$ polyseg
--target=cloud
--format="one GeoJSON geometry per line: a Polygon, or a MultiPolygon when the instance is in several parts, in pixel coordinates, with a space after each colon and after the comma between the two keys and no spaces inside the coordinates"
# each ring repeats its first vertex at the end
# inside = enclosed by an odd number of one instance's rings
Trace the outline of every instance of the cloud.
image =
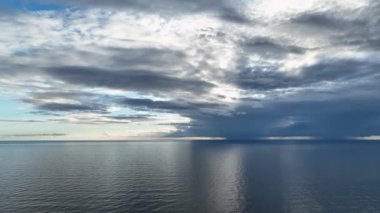
{"type": "Polygon", "coordinates": [[[40,120],[26,119],[0,119],[0,122],[9,123],[9,122],[12,123],[36,123],[45,122],[44,120],[40,120]]]}
{"type": "Polygon", "coordinates": [[[111,119],[124,121],[125,120],[129,121],[138,120],[144,120],[149,118],[149,115],[128,115],[130,116],[122,115],[114,115],[112,116],[106,116],[106,118],[110,118],[111,119]]]}
{"type": "Polygon", "coordinates": [[[73,84],[94,87],[104,87],[116,89],[124,89],[129,90],[151,92],[151,93],[163,91],[180,91],[194,93],[201,93],[212,88],[213,84],[201,80],[182,78],[167,75],[162,72],[158,72],[147,70],[111,70],[88,67],[55,67],[47,69],[46,74],[47,74],[57,79],[62,80],[68,83],[73,84]]]}
{"type": "Polygon", "coordinates": [[[302,54],[307,50],[304,48],[293,45],[286,44],[282,44],[285,42],[277,42],[274,40],[268,37],[253,37],[255,38],[245,39],[241,44],[243,49],[244,48],[248,53],[258,54],[264,57],[279,57],[283,56],[287,54],[302,54]]]}
{"type": "Polygon", "coordinates": [[[324,29],[322,28],[333,30],[338,30],[345,26],[348,22],[347,22],[342,19],[338,19],[333,16],[331,16],[335,14],[325,13],[305,13],[297,16],[291,19],[291,22],[296,24],[303,25],[308,28],[312,27],[316,27],[320,29],[324,29]]]}
{"type": "MultiPolygon", "coordinates": [[[[124,126],[122,131],[139,129],[135,125],[146,125],[155,133],[189,137],[196,136],[239,138],[278,137],[364,137],[370,135],[379,135],[379,106],[380,32],[378,26],[380,22],[380,4],[376,1],[308,1],[233,1],[199,0],[193,1],[165,0],[152,1],[142,0],[122,0],[100,1],[95,0],[65,1],[49,1],[71,6],[63,10],[33,11],[9,11],[0,17],[0,40],[4,45],[0,46],[0,88],[3,95],[17,101],[24,110],[45,118],[20,120],[25,122],[40,121],[76,124],[90,124],[102,126],[124,126]]],[[[3,122],[13,122],[19,119],[3,119],[3,122]]]]}
{"type": "Polygon", "coordinates": [[[258,67],[248,68],[240,72],[239,77],[236,82],[241,86],[248,89],[265,90],[310,86],[314,84],[318,84],[326,82],[337,82],[346,81],[354,79],[360,80],[359,79],[373,75],[377,75],[380,68],[380,64],[376,61],[372,61],[352,59],[322,59],[320,62],[301,68],[299,74],[290,74],[285,72],[281,72],[279,67],[269,67],[269,70],[262,69],[262,67],[258,67]]]}
{"type": "Polygon", "coordinates": [[[63,4],[74,6],[80,5],[87,7],[98,7],[116,9],[114,8],[120,9],[121,8],[129,10],[133,10],[145,13],[160,13],[164,15],[171,16],[185,15],[187,14],[207,12],[215,13],[219,17],[224,20],[239,23],[244,23],[249,22],[249,19],[235,6],[239,5],[240,7],[244,5],[244,1],[216,0],[195,0],[191,1],[171,0],[159,0],[155,1],[143,0],[112,0],[108,1],[90,0],[82,0],[78,1],[68,0],[43,0],[43,2],[57,2],[63,4]]]}
{"type": "Polygon", "coordinates": [[[194,113],[201,113],[203,109],[212,109],[221,107],[222,105],[217,103],[205,102],[195,102],[176,100],[166,100],[164,101],[147,99],[127,98],[119,100],[122,105],[134,108],[148,110],[170,111],[185,115],[190,115],[194,113]]]}
{"type": "Polygon", "coordinates": [[[48,103],[46,104],[42,104],[38,106],[38,109],[44,111],[44,110],[49,111],[66,111],[64,112],[73,111],[89,111],[94,110],[94,107],[77,104],[72,104],[54,103],[48,103]]]}
{"type": "Polygon", "coordinates": [[[18,134],[4,135],[0,135],[0,137],[6,138],[11,137],[9,138],[19,137],[28,138],[33,137],[31,138],[36,137],[60,137],[67,136],[67,134],[61,133],[43,133],[41,134],[18,134]]]}
{"type": "Polygon", "coordinates": [[[167,66],[171,67],[177,65],[175,64],[180,64],[186,61],[186,54],[182,52],[177,50],[152,48],[120,48],[113,47],[109,48],[104,48],[105,51],[110,53],[110,58],[113,62],[122,66],[124,65],[130,67],[142,67],[146,66],[153,67],[163,67],[167,66]]]}
{"type": "Polygon", "coordinates": [[[106,112],[107,106],[101,103],[105,97],[97,96],[92,93],[76,91],[67,91],[61,90],[60,92],[51,90],[52,91],[36,92],[29,92],[28,98],[24,98],[20,99],[23,103],[27,103],[33,105],[36,113],[47,114],[61,113],[82,112],[96,112],[102,114],[106,112]]]}
{"type": "Polygon", "coordinates": [[[259,108],[242,107],[238,109],[242,113],[231,116],[220,116],[214,115],[207,117],[195,117],[192,122],[188,127],[182,128],[182,132],[177,132],[176,135],[198,135],[214,137],[215,136],[225,137],[231,139],[252,139],[271,136],[280,137],[297,136],[327,138],[339,138],[353,136],[362,136],[373,135],[377,133],[380,120],[379,100],[361,99],[357,98],[352,100],[348,99],[321,101],[308,101],[282,102],[272,103],[259,108]],[[347,107],[356,105],[358,107],[347,107]]]}
{"type": "Polygon", "coordinates": [[[155,122],[156,119],[160,119],[147,114],[141,115],[130,115],[116,114],[112,115],[104,113],[99,115],[99,114],[92,112],[90,113],[82,112],[80,113],[72,114],[62,118],[51,119],[46,122],[65,123],[81,124],[92,125],[120,125],[135,124],[150,123],[155,122]]]}

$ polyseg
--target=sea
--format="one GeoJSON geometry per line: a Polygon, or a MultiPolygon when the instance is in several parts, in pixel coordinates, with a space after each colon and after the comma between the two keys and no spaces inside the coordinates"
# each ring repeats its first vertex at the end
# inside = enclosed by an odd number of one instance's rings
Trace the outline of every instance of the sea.
{"type": "Polygon", "coordinates": [[[217,212],[289,213],[322,212],[341,213],[356,212],[380,212],[380,141],[360,141],[355,141],[122,141],[79,141],[36,141],[0,142],[0,212],[162,212],[217,212]]]}

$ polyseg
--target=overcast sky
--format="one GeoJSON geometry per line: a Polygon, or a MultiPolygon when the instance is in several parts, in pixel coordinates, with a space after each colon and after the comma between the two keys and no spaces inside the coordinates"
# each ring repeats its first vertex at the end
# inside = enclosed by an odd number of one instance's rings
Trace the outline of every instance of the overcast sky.
{"type": "Polygon", "coordinates": [[[176,0],[43,0],[1,0],[0,8],[0,140],[21,139],[117,139],[171,137],[221,137],[231,139],[250,139],[268,137],[300,137],[337,138],[367,137],[380,135],[380,1],[376,0],[176,0]]]}

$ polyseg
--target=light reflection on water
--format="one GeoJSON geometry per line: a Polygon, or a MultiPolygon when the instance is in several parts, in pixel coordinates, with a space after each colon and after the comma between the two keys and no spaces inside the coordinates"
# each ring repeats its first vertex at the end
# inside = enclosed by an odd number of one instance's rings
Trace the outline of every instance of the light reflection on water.
{"type": "Polygon", "coordinates": [[[154,211],[163,212],[375,212],[380,210],[380,171],[377,165],[380,159],[380,143],[360,142],[335,143],[321,142],[286,143],[272,142],[249,143],[229,142],[63,142],[26,143],[0,143],[0,212],[66,211],[77,212],[89,211],[94,212],[150,212],[154,211]]]}

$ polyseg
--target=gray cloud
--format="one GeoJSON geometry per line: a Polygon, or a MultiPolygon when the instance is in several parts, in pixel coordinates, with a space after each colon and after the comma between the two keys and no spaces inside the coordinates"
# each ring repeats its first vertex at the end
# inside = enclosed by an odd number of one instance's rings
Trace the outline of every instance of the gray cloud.
{"type": "Polygon", "coordinates": [[[25,120],[19,119],[0,119],[0,122],[4,122],[19,123],[38,123],[45,122],[44,120],[40,120],[26,119],[25,120]]]}
{"type": "Polygon", "coordinates": [[[176,15],[180,15],[196,13],[209,12],[213,13],[223,20],[238,23],[248,23],[249,19],[242,13],[238,11],[237,5],[243,6],[243,1],[235,2],[237,1],[223,0],[195,0],[191,1],[171,0],[158,0],[154,1],[144,0],[111,0],[107,1],[95,0],[81,0],[77,1],[71,0],[39,0],[42,2],[52,2],[75,6],[80,5],[90,7],[102,7],[118,9],[122,8],[125,9],[134,10],[139,12],[160,13],[164,16],[171,17],[176,15]]]}
{"type": "Polygon", "coordinates": [[[146,70],[111,70],[88,67],[55,67],[47,69],[46,74],[71,84],[95,87],[104,87],[116,89],[120,89],[150,92],[163,92],[178,91],[194,93],[201,93],[207,91],[213,87],[213,84],[201,80],[186,78],[181,78],[167,75],[161,72],[158,72],[146,70]]]}
{"type": "MultiPolygon", "coordinates": [[[[249,19],[247,16],[241,13],[237,10],[232,8],[224,7],[226,8],[221,8],[219,11],[219,18],[226,21],[241,24],[255,24],[254,21],[254,20],[249,19]]],[[[255,22],[258,22],[256,19],[255,22]]]]}
{"type": "Polygon", "coordinates": [[[106,102],[107,96],[97,95],[92,93],[76,91],[64,90],[64,88],[61,92],[57,91],[37,92],[31,92],[28,98],[24,98],[19,101],[33,105],[35,109],[34,113],[50,115],[58,115],[54,113],[84,112],[105,113],[107,106],[102,102],[106,102]],[[58,99],[62,102],[57,102],[58,99]]]}
{"type": "Polygon", "coordinates": [[[290,136],[311,136],[325,138],[336,138],[375,135],[379,135],[380,119],[380,100],[377,94],[380,88],[379,82],[380,78],[380,65],[377,61],[370,57],[358,59],[337,59],[327,57],[312,65],[304,67],[299,74],[294,76],[278,71],[278,67],[274,66],[255,67],[251,69],[240,71],[238,84],[240,88],[258,90],[269,94],[268,98],[263,100],[252,98],[243,99],[239,107],[229,116],[211,114],[207,115],[193,114],[189,115],[193,121],[188,125],[178,125],[179,130],[173,136],[182,136],[197,135],[213,137],[225,137],[231,139],[244,139],[273,136],[285,137],[290,136]],[[285,96],[282,89],[297,88],[302,90],[285,96]]]}
{"type": "Polygon", "coordinates": [[[363,7],[349,10],[335,10],[331,9],[320,12],[308,11],[295,15],[285,22],[291,25],[286,25],[285,29],[291,30],[294,34],[298,34],[303,36],[318,37],[322,37],[324,36],[331,42],[330,47],[325,46],[325,48],[332,48],[342,46],[358,46],[362,48],[362,50],[378,49],[378,43],[380,31],[378,27],[376,27],[380,22],[380,3],[377,1],[371,1],[369,4],[363,7]]]}
{"type": "MultiPolygon", "coordinates": [[[[38,113],[58,116],[47,122],[69,122],[58,117],[66,112],[71,115],[90,112],[97,115],[93,118],[74,117],[78,122],[89,124],[124,124],[155,119],[148,115],[152,112],[174,113],[192,119],[189,124],[171,122],[162,125],[174,125],[181,130],[174,134],[180,136],[209,136],[233,138],[250,138],[270,136],[313,136],[331,138],[376,135],[380,135],[380,100],[378,96],[380,78],[378,57],[380,48],[380,3],[373,1],[368,5],[358,9],[343,9],[336,7],[324,10],[307,10],[291,15],[278,13],[275,18],[262,17],[263,25],[245,25],[253,21],[242,12],[245,8],[230,1],[206,0],[185,1],[175,0],[126,0],[100,1],[96,0],[62,1],[57,2],[74,6],[97,7],[115,12],[126,10],[136,16],[136,20],[144,19],[147,13],[154,13],[166,20],[180,19],[182,15],[202,15],[206,13],[204,26],[195,27],[193,32],[182,29],[180,25],[192,27],[192,22],[171,25],[157,24],[158,28],[174,28],[163,32],[168,35],[168,40],[159,41],[156,37],[159,30],[153,29],[153,33],[140,41],[127,38],[115,38],[106,34],[92,35],[92,30],[75,25],[71,26],[74,30],[65,33],[65,45],[43,43],[39,48],[34,44],[23,46],[15,45],[8,55],[0,57],[0,80],[6,85],[14,86],[13,90],[27,95],[21,101],[31,104],[38,113]],[[95,88],[119,89],[125,92],[134,91],[133,98],[116,95],[104,95],[85,92],[95,88]],[[118,115],[107,110],[111,105],[146,112],[146,115],[118,115]],[[290,57],[298,69],[285,72],[282,68],[290,57]],[[218,24],[208,27],[207,18],[210,13],[220,18],[218,24]],[[114,47],[104,47],[93,45],[99,40],[104,44],[113,43],[114,47]],[[310,55],[315,56],[313,63],[304,62],[310,55]],[[75,43],[76,39],[85,39],[83,43],[75,43]],[[171,38],[179,36],[179,41],[171,38]],[[21,86],[15,85],[21,80],[21,86]]],[[[106,29],[103,19],[97,26],[95,31],[106,29]]],[[[6,19],[13,23],[14,14],[10,13],[6,19]]],[[[0,120],[4,122],[19,122],[15,120],[0,120]]],[[[92,23],[94,19],[89,19],[84,25],[92,23]]],[[[28,26],[28,21],[23,21],[23,27],[28,26]]],[[[52,35],[64,33],[56,30],[52,35]]]]}
{"type": "MultiPolygon", "coordinates": [[[[344,41],[343,40],[343,45],[350,46],[356,46],[360,48],[362,50],[369,50],[380,51],[380,37],[378,38],[356,38],[344,41]]],[[[342,42],[338,42],[336,43],[342,44],[342,42]]]]}
{"type": "Polygon", "coordinates": [[[323,60],[320,62],[310,66],[304,67],[298,75],[290,75],[286,73],[278,71],[279,67],[259,67],[247,68],[241,71],[237,80],[237,84],[245,88],[261,90],[266,90],[297,87],[308,86],[319,83],[327,82],[346,81],[352,79],[359,79],[374,75],[377,75],[380,68],[380,63],[353,59],[344,59],[338,60],[335,59],[331,60],[323,60]]]}
{"type": "Polygon", "coordinates": [[[45,133],[41,134],[18,134],[4,135],[0,135],[0,137],[5,137],[3,138],[8,137],[56,137],[67,136],[67,134],[63,133],[45,133]]]}
{"type": "Polygon", "coordinates": [[[116,115],[112,116],[106,116],[104,117],[109,118],[117,120],[144,120],[149,118],[151,116],[147,115],[127,115],[129,116],[125,115],[116,115]]]}
{"type": "Polygon", "coordinates": [[[343,28],[347,26],[349,22],[348,22],[343,19],[341,19],[334,17],[334,14],[328,13],[305,13],[297,16],[291,19],[291,22],[297,24],[303,25],[308,28],[312,27],[316,27],[321,29],[326,28],[324,29],[338,30],[343,28]]]}
{"type": "Polygon", "coordinates": [[[66,112],[75,111],[93,111],[97,108],[96,107],[83,105],[79,104],[72,104],[54,103],[45,103],[47,104],[42,104],[38,105],[37,109],[44,111],[62,111],[66,112]]]}
{"type": "Polygon", "coordinates": [[[242,48],[246,50],[247,52],[252,53],[258,54],[264,57],[281,57],[285,55],[290,53],[295,54],[303,54],[306,50],[306,48],[299,47],[294,45],[282,44],[285,42],[278,42],[270,38],[264,37],[255,37],[248,39],[244,39],[241,44],[242,48]]]}
{"type": "Polygon", "coordinates": [[[65,91],[61,89],[61,91],[56,91],[50,90],[52,91],[36,92],[31,92],[29,96],[32,97],[33,97],[34,100],[48,100],[56,98],[62,98],[74,100],[78,99],[87,98],[96,98],[96,94],[82,91],[71,91],[69,90],[65,91]]]}
{"type": "Polygon", "coordinates": [[[163,67],[167,66],[171,67],[172,66],[179,65],[186,62],[186,55],[182,52],[168,49],[146,48],[119,48],[114,47],[110,48],[104,48],[104,51],[111,53],[109,57],[112,62],[120,66],[137,67],[151,66],[149,67],[163,67]]]}
{"type": "Polygon", "coordinates": [[[157,110],[174,112],[185,115],[190,115],[196,113],[200,113],[199,109],[204,109],[206,108],[213,109],[223,106],[217,103],[199,102],[194,103],[181,101],[179,100],[161,101],[148,99],[128,98],[124,98],[119,101],[122,105],[130,107],[139,109],[152,110],[157,110]]]}
{"type": "Polygon", "coordinates": [[[374,100],[368,98],[351,98],[335,100],[321,101],[308,101],[278,102],[269,104],[259,108],[252,108],[245,106],[240,107],[237,111],[244,112],[230,116],[210,115],[206,117],[195,116],[188,127],[182,127],[182,132],[176,132],[176,136],[198,135],[214,137],[225,137],[231,139],[251,139],[260,137],[277,136],[281,137],[290,136],[312,136],[324,138],[338,138],[354,136],[358,136],[379,135],[378,128],[380,124],[380,102],[378,98],[374,100]]]}

